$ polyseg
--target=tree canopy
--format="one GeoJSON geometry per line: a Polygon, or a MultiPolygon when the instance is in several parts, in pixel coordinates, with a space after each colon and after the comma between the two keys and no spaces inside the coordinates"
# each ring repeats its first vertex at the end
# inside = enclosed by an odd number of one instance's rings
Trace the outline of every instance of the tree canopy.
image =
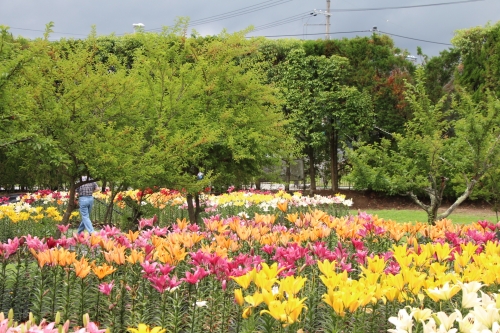
{"type": "Polygon", "coordinates": [[[475,103],[465,91],[456,97],[451,109],[444,107],[445,97],[436,103],[432,102],[426,92],[424,71],[421,67],[417,72],[416,85],[408,84],[407,100],[414,113],[413,118],[406,125],[403,134],[394,133],[391,140],[383,139],[380,144],[362,145],[357,149],[350,152],[350,157],[353,164],[353,171],[350,176],[357,188],[365,188],[395,194],[409,195],[419,206],[427,212],[430,223],[447,216],[470,195],[475,186],[488,170],[498,167],[500,147],[500,101],[491,95],[486,105],[475,103]],[[441,205],[444,192],[448,186],[457,193],[457,200],[443,213],[438,215],[438,209],[441,205]],[[420,200],[424,196],[428,197],[427,201],[420,200]]]}

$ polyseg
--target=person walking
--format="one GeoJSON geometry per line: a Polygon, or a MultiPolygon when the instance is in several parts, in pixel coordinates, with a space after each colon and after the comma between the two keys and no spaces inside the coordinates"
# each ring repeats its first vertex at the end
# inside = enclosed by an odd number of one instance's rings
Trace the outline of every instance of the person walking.
{"type": "MultiPolygon", "coordinates": [[[[96,182],[91,182],[81,185],[77,190],[79,201],[79,207],[80,215],[82,220],[78,228],[77,232],[78,234],[82,233],[86,229],[91,235],[94,231],[90,217],[94,201],[93,192],[99,191],[99,187],[96,182]]],[[[81,181],[86,181],[88,176],[83,176],[81,181]]]]}

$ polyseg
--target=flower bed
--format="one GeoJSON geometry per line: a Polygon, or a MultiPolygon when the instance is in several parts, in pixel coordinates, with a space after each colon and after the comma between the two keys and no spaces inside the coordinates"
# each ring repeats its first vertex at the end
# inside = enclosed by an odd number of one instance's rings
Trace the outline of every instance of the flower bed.
{"type": "MultiPolygon", "coordinates": [[[[492,330],[498,327],[498,286],[500,282],[499,245],[495,234],[499,226],[483,221],[466,225],[455,225],[445,219],[432,226],[425,224],[399,224],[362,213],[355,216],[336,217],[312,206],[294,206],[291,197],[274,198],[273,214],[245,212],[244,196],[238,193],[234,202],[222,196],[215,206],[242,207],[240,215],[208,214],[200,225],[193,225],[180,218],[173,223],[160,225],[158,219],[143,219],[139,225],[140,230],[124,232],[109,225],[91,236],[64,234],[58,239],[26,235],[1,243],[0,270],[0,305],[3,312],[13,309],[18,321],[25,321],[31,311],[36,319],[55,320],[58,311],[62,320],[82,326],[81,318],[88,312],[91,320],[114,332],[123,332],[129,327],[157,326],[176,332],[279,332],[380,332],[390,330],[397,332],[422,331],[451,332],[455,329],[465,332],[492,330]]],[[[250,207],[261,205],[257,200],[250,207]]]]}

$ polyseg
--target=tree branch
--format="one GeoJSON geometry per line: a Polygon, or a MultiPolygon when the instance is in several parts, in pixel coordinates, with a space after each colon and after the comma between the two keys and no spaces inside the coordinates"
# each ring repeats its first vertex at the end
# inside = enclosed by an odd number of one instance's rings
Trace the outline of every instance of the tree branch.
{"type": "Polygon", "coordinates": [[[410,190],[407,194],[417,205],[427,212],[428,212],[429,208],[429,206],[424,204],[424,203],[420,201],[416,195],[411,191],[410,190]]]}
{"type": "Polygon", "coordinates": [[[23,142],[28,141],[32,139],[31,137],[27,137],[25,138],[24,138],[13,141],[0,144],[0,148],[3,148],[7,146],[23,142]]]}
{"type": "Polygon", "coordinates": [[[456,208],[463,202],[467,199],[472,192],[473,189],[476,183],[476,180],[472,180],[466,188],[464,192],[446,211],[441,214],[437,216],[437,220],[439,220],[448,217],[453,211],[456,208]]]}

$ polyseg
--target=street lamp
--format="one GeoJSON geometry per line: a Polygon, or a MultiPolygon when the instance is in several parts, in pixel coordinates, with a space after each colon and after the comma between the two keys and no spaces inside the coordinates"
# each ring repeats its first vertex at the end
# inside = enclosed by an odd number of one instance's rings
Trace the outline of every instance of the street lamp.
{"type": "Polygon", "coordinates": [[[134,33],[141,29],[143,29],[145,25],[141,23],[136,23],[132,24],[134,29],[134,33]]]}

